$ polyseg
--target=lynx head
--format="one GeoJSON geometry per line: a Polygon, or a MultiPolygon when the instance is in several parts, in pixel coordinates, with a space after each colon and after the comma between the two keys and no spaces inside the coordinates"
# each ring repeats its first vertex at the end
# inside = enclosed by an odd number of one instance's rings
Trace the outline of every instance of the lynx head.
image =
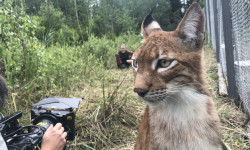
{"type": "Polygon", "coordinates": [[[202,74],[201,59],[202,50],[204,38],[204,15],[198,3],[193,3],[180,23],[175,31],[169,32],[163,31],[160,26],[153,18],[150,14],[146,16],[141,26],[144,39],[143,43],[134,54],[132,58],[133,60],[132,65],[135,77],[134,82],[134,91],[142,98],[149,103],[157,103],[161,101],[166,101],[174,95],[179,95],[184,89],[193,89],[199,91],[203,90],[202,86],[203,82],[202,74]]]}

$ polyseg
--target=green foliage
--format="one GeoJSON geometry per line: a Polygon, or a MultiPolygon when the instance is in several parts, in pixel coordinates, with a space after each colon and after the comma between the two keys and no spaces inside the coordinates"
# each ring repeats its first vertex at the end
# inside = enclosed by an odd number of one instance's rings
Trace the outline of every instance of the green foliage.
{"type": "Polygon", "coordinates": [[[40,26],[44,26],[46,29],[45,33],[46,33],[52,30],[58,31],[61,27],[62,28],[63,23],[65,20],[65,19],[62,12],[59,10],[55,9],[53,5],[49,4],[45,4],[43,5],[42,5],[39,12],[40,20],[40,26]]]}
{"type": "MultiPolygon", "coordinates": [[[[128,50],[135,51],[140,45],[141,38],[139,34],[140,30],[140,25],[144,17],[149,11],[155,3],[149,0],[144,1],[140,0],[130,0],[126,1],[122,0],[102,0],[98,1],[92,0],[67,0],[63,1],[59,0],[26,0],[22,1],[8,0],[1,3],[0,14],[0,65],[1,73],[5,74],[10,94],[8,107],[4,111],[5,114],[9,114],[15,111],[25,108],[26,114],[30,105],[40,100],[47,95],[52,96],[63,96],[68,97],[73,90],[80,86],[88,86],[89,89],[98,87],[102,89],[95,94],[100,96],[95,98],[97,102],[96,109],[94,117],[90,118],[78,127],[79,129],[83,126],[88,127],[95,123],[102,128],[108,128],[107,135],[101,134],[95,135],[96,129],[92,129],[85,135],[94,137],[90,146],[99,149],[103,147],[111,147],[115,145],[117,140],[121,141],[124,134],[130,139],[134,139],[134,135],[127,132],[131,126],[138,124],[135,117],[128,112],[125,108],[131,96],[128,91],[132,81],[125,82],[125,76],[121,83],[121,78],[124,73],[118,75],[114,74],[114,69],[117,68],[115,54],[118,53],[120,44],[125,43],[128,50]],[[119,123],[119,127],[117,128],[115,123],[119,123]],[[124,124],[127,129],[123,129],[124,124]]],[[[159,5],[154,14],[155,17],[160,23],[164,29],[172,29],[171,21],[174,19],[169,16],[171,13],[171,8],[168,1],[160,0],[159,5]]],[[[20,121],[26,125],[30,120],[25,117],[20,121]]],[[[132,103],[129,108],[136,107],[132,103]]],[[[178,12],[173,16],[178,17],[178,12]]],[[[79,146],[89,147],[84,144],[79,146]]],[[[79,119],[80,124],[83,120],[79,119]]]]}
{"type": "Polygon", "coordinates": [[[133,33],[127,32],[129,33],[125,33],[118,37],[114,40],[108,39],[107,37],[97,38],[93,36],[93,35],[89,37],[89,41],[85,43],[83,48],[87,49],[86,53],[89,54],[95,55],[97,58],[102,59],[105,67],[108,68],[112,68],[116,67],[116,65],[115,54],[118,53],[120,44],[124,43],[128,46],[126,48],[132,51],[134,51],[139,47],[140,43],[139,40],[140,42],[141,37],[133,33]]]}
{"type": "Polygon", "coordinates": [[[113,38],[119,35],[124,32],[129,31],[135,30],[136,26],[135,25],[134,18],[132,18],[131,13],[132,11],[126,8],[126,6],[124,2],[120,0],[116,1],[104,0],[102,0],[98,2],[100,3],[95,3],[95,5],[93,5],[93,19],[95,23],[95,27],[93,29],[96,29],[97,29],[98,33],[94,30],[93,31],[94,34],[98,36],[106,34],[108,37],[113,38]]]}
{"type": "MultiPolygon", "coordinates": [[[[48,48],[49,36],[48,34],[48,41],[44,46],[35,36],[35,31],[38,31],[41,26],[36,22],[37,18],[26,15],[24,11],[18,7],[12,9],[10,1],[0,8],[1,34],[2,39],[0,40],[1,58],[2,64],[1,68],[4,68],[9,87],[11,93],[17,93],[17,96],[21,99],[25,97],[27,98],[27,104],[34,102],[29,100],[46,95],[52,95],[58,92],[65,93],[66,96],[68,90],[74,85],[78,84],[82,81],[91,82],[94,78],[90,78],[96,69],[104,68],[108,69],[116,67],[115,55],[118,51],[120,43],[124,43],[127,44],[127,49],[134,50],[139,46],[140,36],[130,32],[125,33],[113,40],[106,38],[108,37],[97,38],[93,35],[90,36],[89,41],[85,42],[83,46],[68,46],[68,42],[73,41],[71,45],[75,45],[78,38],[77,34],[66,26],[62,24],[62,29],[60,29],[56,32],[51,33],[52,38],[60,41],[48,48]],[[37,24],[39,25],[38,29],[36,28],[37,24]]],[[[51,29],[55,30],[53,23],[51,23],[51,29]]],[[[40,18],[40,23],[47,21],[40,18]]],[[[54,14],[56,16],[62,16],[54,14]]]]}
{"type": "MultiPolygon", "coordinates": [[[[15,93],[21,99],[26,97],[26,104],[34,103],[29,100],[46,95],[52,95],[59,92],[67,95],[67,91],[74,85],[83,80],[89,83],[95,79],[91,78],[95,70],[100,68],[109,69],[116,68],[115,54],[119,51],[119,45],[123,43],[127,45],[127,49],[134,51],[140,46],[141,37],[135,32],[137,26],[141,26],[137,22],[142,20],[155,2],[148,1],[136,1],[132,0],[127,2],[121,0],[115,1],[110,0],[92,1],[77,0],[69,1],[48,0],[44,1],[35,1],[25,0],[25,2],[8,0],[9,1],[2,2],[2,6],[0,10],[0,62],[2,73],[4,72],[10,88],[11,93],[15,93]],[[81,45],[83,38],[88,39],[81,45]],[[81,33],[78,32],[82,29],[81,33]]],[[[162,23],[164,28],[171,28],[170,19],[165,15],[172,10],[168,2],[161,0],[154,16],[162,23]]]]}
{"type": "MultiPolygon", "coordinates": [[[[58,32],[66,26],[64,25],[63,25],[65,18],[60,10],[55,9],[54,6],[48,3],[45,4],[44,4],[40,7],[39,16],[41,17],[37,17],[39,23],[39,27],[37,29],[36,33],[36,37],[48,46],[49,46],[57,41],[56,39],[62,34],[65,34],[61,32],[58,32]]],[[[62,38],[58,38],[61,40],[62,40],[62,38]]],[[[67,26],[66,27],[67,29],[67,26]]]]}
{"type": "MultiPolygon", "coordinates": [[[[67,97],[84,96],[88,100],[77,113],[76,126],[77,133],[76,140],[69,144],[69,148],[74,149],[103,149],[103,147],[110,149],[118,145],[129,142],[133,143],[136,133],[138,122],[143,108],[136,102],[131,94],[132,75],[127,76],[128,70],[116,70],[116,65],[115,54],[118,52],[120,44],[125,43],[128,50],[135,51],[140,45],[141,38],[139,35],[140,29],[140,25],[143,19],[153,6],[156,1],[144,0],[43,0],[6,0],[1,2],[0,6],[0,72],[6,78],[9,89],[9,98],[8,105],[4,110],[4,115],[9,114],[15,111],[24,111],[24,116],[21,120],[22,125],[28,124],[30,120],[28,116],[30,105],[40,100],[47,95],[52,96],[63,96],[67,97]],[[83,90],[85,95],[73,93],[73,92],[83,90]]],[[[173,30],[180,19],[181,15],[179,1],[165,0],[159,0],[159,6],[153,14],[156,19],[164,30],[173,30]]],[[[208,72],[208,77],[215,80],[218,78],[214,72],[217,68],[212,68],[211,72],[208,72]]],[[[223,115],[226,117],[230,115],[222,111],[223,115]]],[[[237,145],[242,142],[238,140],[237,145]]]]}
{"type": "Polygon", "coordinates": [[[59,0],[40,0],[36,1],[30,0],[25,0],[25,4],[26,12],[31,15],[36,17],[39,22],[39,26],[36,31],[36,35],[38,39],[42,41],[48,46],[58,43],[61,45],[72,45],[80,43],[84,41],[88,40],[88,35],[87,30],[89,23],[88,24],[89,18],[89,13],[88,15],[89,10],[89,6],[88,1],[84,0],[67,0],[63,1],[59,0]],[[76,1],[76,6],[74,5],[76,1]]]}
{"type": "MultiPolygon", "coordinates": [[[[37,65],[38,61],[36,59],[32,59],[40,52],[35,50],[39,42],[34,36],[34,31],[36,26],[36,22],[31,20],[31,18],[27,15],[25,13],[22,8],[18,7],[12,8],[11,3],[7,2],[0,8],[0,19],[1,25],[0,23],[1,29],[0,28],[1,43],[0,48],[2,52],[1,59],[5,64],[6,74],[7,78],[10,83],[10,85],[14,85],[16,82],[14,79],[15,76],[22,76],[21,81],[27,81],[33,79],[32,72],[36,72],[37,65]]],[[[17,85],[21,85],[18,82],[17,85]]]]}
{"type": "MultiPolygon", "coordinates": [[[[25,8],[27,13],[33,16],[40,16],[36,18],[40,24],[36,31],[37,38],[42,41],[48,46],[58,43],[61,45],[71,45],[84,43],[93,33],[96,37],[101,37],[105,36],[108,39],[114,39],[118,36],[128,31],[138,33],[140,32],[141,23],[145,17],[155,5],[156,1],[146,0],[96,0],[43,0],[34,1],[32,0],[25,0],[25,8]],[[70,30],[74,34],[64,33],[66,29],[70,30]],[[61,31],[60,36],[58,35],[58,31],[61,31]],[[66,36],[68,38],[63,38],[62,36],[66,36]]],[[[181,19],[182,15],[181,8],[187,8],[192,1],[187,1],[187,4],[183,5],[180,0],[157,0],[159,5],[152,14],[164,30],[174,30],[181,19]]]]}

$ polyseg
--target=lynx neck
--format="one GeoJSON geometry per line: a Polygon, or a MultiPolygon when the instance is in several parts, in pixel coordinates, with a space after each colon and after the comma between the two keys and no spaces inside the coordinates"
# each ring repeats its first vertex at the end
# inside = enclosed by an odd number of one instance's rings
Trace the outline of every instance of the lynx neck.
{"type": "Polygon", "coordinates": [[[206,137],[217,137],[215,130],[208,125],[208,121],[211,120],[211,116],[207,110],[207,103],[209,103],[209,97],[198,92],[190,88],[186,88],[177,94],[156,105],[149,105],[150,127],[152,137],[156,143],[158,149],[162,149],[181,150],[179,149],[185,150],[186,148],[194,150],[198,150],[201,146],[209,150],[217,149],[209,142],[210,139],[206,137]]]}
{"type": "Polygon", "coordinates": [[[195,119],[200,119],[204,118],[202,117],[207,114],[206,107],[208,100],[209,102],[209,98],[208,96],[201,93],[192,88],[186,87],[181,89],[178,93],[176,93],[173,95],[166,97],[166,99],[159,103],[154,105],[149,104],[150,112],[152,115],[159,119],[163,121],[167,119],[167,120],[172,119],[178,120],[182,122],[186,120],[195,119]]]}

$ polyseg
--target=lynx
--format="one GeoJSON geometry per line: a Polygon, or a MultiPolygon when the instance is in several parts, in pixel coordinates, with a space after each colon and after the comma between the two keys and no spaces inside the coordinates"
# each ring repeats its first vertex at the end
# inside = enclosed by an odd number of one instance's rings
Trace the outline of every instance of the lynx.
{"type": "Polygon", "coordinates": [[[132,58],[132,64],[134,75],[134,90],[140,98],[144,100],[147,104],[145,111],[140,124],[139,131],[135,146],[135,150],[221,150],[221,145],[219,127],[219,119],[212,99],[206,87],[206,83],[203,76],[202,61],[202,50],[204,39],[204,26],[205,22],[204,15],[198,3],[193,3],[190,7],[175,31],[169,32],[163,31],[158,23],[153,18],[151,13],[146,16],[142,24],[142,30],[144,41],[134,54],[132,58]]]}

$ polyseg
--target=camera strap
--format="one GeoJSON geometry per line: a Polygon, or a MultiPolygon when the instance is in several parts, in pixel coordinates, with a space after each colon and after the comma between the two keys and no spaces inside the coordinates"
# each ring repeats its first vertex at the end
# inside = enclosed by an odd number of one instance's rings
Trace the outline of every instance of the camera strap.
{"type": "Polygon", "coordinates": [[[0,149],[3,150],[8,150],[7,147],[7,146],[0,132],[0,149]]]}

